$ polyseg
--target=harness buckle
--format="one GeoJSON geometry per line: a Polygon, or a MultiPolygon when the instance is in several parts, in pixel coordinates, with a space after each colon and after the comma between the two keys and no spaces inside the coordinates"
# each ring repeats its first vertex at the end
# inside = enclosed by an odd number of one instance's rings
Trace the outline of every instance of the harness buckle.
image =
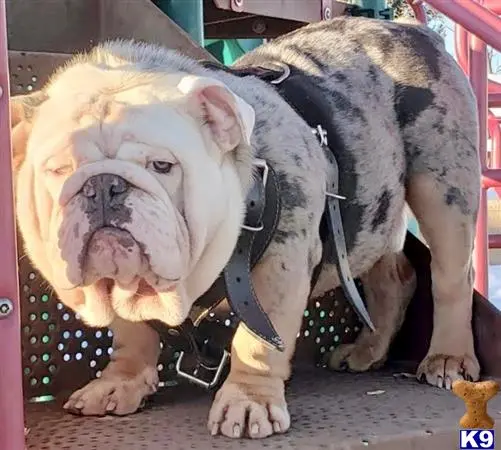
{"type": "Polygon", "coordinates": [[[327,191],[326,190],[325,194],[328,198],[329,197],[342,200],[346,200],[346,197],[338,194],[331,193],[327,191]]]}
{"type": "Polygon", "coordinates": [[[221,358],[217,365],[213,366],[209,366],[199,362],[198,365],[193,374],[189,373],[182,369],[182,364],[185,353],[184,351],[181,351],[177,360],[175,368],[178,375],[183,378],[208,390],[212,388],[217,385],[221,377],[224,368],[228,360],[230,355],[228,351],[224,350],[221,358]],[[206,381],[200,377],[198,377],[198,370],[201,366],[206,370],[215,373],[210,381],[206,381]]]}
{"type": "Polygon", "coordinates": [[[320,125],[316,125],[318,126],[316,128],[312,128],[312,133],[317,136],[318,139],[321,146],[323,146],[327,147],[328,145],[327,131],[320,125]]]}

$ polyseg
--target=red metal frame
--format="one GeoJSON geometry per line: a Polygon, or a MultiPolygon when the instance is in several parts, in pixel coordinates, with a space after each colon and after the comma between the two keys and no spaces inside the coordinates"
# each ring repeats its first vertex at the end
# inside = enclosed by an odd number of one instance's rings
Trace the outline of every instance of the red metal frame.
{"type": "MultiPolygon", "coordinates": [[[[477,98],[479,125],[479,138],[478,149],[483,171],[487,168],[487,131],[488,95],[487,91],[488,81],[486,44],[478,37],[473,34],[470,38],[470,52],[469,63],[470,81],[477,98]]],[[[488,292],[488,244],[487,239],[488,235],[487,220],[487,194],[486,189],[482,188],[481,192],[478,219],[477,220],[477,232],[475,244],[474,261],[474,265],[476,270],[475,285],[476,289],[487,298],[488,292]]]]}
{"type": "MultiPolygon", "coordinates": [[[[451,19],[456,22],[455,33],[455,48],[458,61],[465,73],[469,76],[471,84],[477,98],[480,137],[478,144],[483,176],[474,255],[474,265],[476,270],[475,287],[483,296],[488,297],[488,248],[501,248],[501,235],[488,236],[487,217],[487,188],[494,188],[499,196],[501,192],[501,133],[499,120],[487,108],[501,107],[501,84],[488,79],[487,62],[487,44],[501,52],[501,19],[497,16],[501,14],[501,0],[427,0],[428,4],[451,19]],[[489,167],[487,167],[487,143],[488,135],[490,135],[492,144],[492,155],[489,167]]],[[[408,0],[417,18],[426,23],[425,11],[421,1],[408,0]]]]}
{"type": "Polygon", "coordinates": [[[457,22],[455,33],[455,45],[458,61],[465,72],[470,75],[470,80],[477,99],[480,131],[479,152],[483,170],[481,198],[475,245],[474,260],[476,271],[475,287],[487,298],[488,292],[488,248],[501,248],[501,235],[488,236],[487,219],[487,200],[486,189],[495,188],[497,193],[501,195],[501,133],[499,121],[489,107],[501,107],[501,84],[488,79],[487,66],[487,54],[486,43],[501,52],[501,19],[496,15],[501,14],[501,2],[497,0],[480,0],[476,2],[469,0],[428,0],[429,4],[457,22]],[[487,139],[488,135],[492,138],[491,160],[488,168],[487,164],[487,139]]]}
{"type": "Polygon", "coordinates": [[[18,289],[17,256],[11,162],[9,85],[5,0],[0,0],[0,88],[2,92],[0,99],[0,202],[2,209],[0,213],[0,247],[1,251],[0,266],[0,297],[11,299],[14,306],[12,313],[0,321],[0,449],[11,450],[21,450],[25,449],[24,432],[21,350],[20,329],[20,306],[18,289]]]}
{"type": "MultiPolygon", "coordinates": [[[[497,168],[501,167],[501,152],[499,151],[501,148],[501,137],[500,120],[492,111],[488,111],[488,131],[491,141],[491,155],[489,167],[497,168]]],[[[501,195],[501,189],[496,188],[497,195],[501,195]]]]}
{"type": "MultiPolygon", "coordinates": [[[[488,247],[501,248],[501,235],[487,237],[487,210],[486,189],[490,187],[501,189],[501,132],[498,119],[488,112],[488,107],[501,106],[501,84],[488,81],[486,43],[501,52],[501,19],[496,15],[501,14],[501,2],[497,0],[427,0],[430,5],[456,22],[456,49],[459,63],[465,72],[470,75],[470,80],[478,101],[480,131],[479,150],[483,169],[481,198],[474,257],[476,272],[476,288],[486,297],[488,292],[488,247]],[[493,140],[493,154],[490,167],[487,167],[486,156],[488,130],[493,140]]],[[[0,362],[2,366],[0,373],[0,450],[24,450],[24,433],[19,305],[17,261],[11,167],[8,63],[5,6],[5,0],[0,0],[0,87],[3,93],[0,97],[0,202],[2,209],[0,216],[0,247],[2,254],[0,261],[0,297],[8,297],[14,304],[14,312],[0,321],[0,362]]],[[[426,13],[420,2],[409,0],[417,18],[426,24],[426,13]]]]}
{"type": "Polygon", "coordinates": [[[501,2],[498,1],[500,0],[484,0],[484,6],[496,14],[501,15],[501,2]]]}
{"type": "Polygon", "coordinates": [[[407,0],[408,3],[412,9],[414,13],[416,19],[425,24],[427,23],[427,16],[423,4],[421,0],[407,0]]]}
{"type": "MultiPolygon", "coordinates": [[[[483,5],[483,0],[476,2],[472,0],[427,0],[428,4],[451,19],[482,40],[490,45],[497,50],[501,52],[501,40],[500,36],[501,26],[501,19],[493,12],[483,5]]],[[[495,0],[491,0],[487,3],[495,3],[495,0]]]]}

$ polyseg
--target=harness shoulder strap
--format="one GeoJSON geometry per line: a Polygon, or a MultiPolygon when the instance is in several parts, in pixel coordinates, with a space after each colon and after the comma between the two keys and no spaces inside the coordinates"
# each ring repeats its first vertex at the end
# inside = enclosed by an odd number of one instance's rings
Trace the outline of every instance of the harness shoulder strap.
{"type": "MultiPolygon", "coordinates": [[[[226,335],[221,339],[210,339],[197,328],[201,318],[226,298],[235,314],[250,331],[276,349],[283,350],[283,343],[265,312],[263,311],[252,287],[251,271],[270,243],[280,216],[280,199],[278,183],[272,167],[261,161],[258,165],[259,175],[254,182],[246,201],[246,218],[234,252],[223,272],[206,294],[197,300],[190,316],[180,327],[170,328],[156,321],[150,321],[150,325],[166,338],[165,342],[181,351],[176,366],[178,374],[207,388],[214,387],[220,378],[224,366],[228,358],[228,349],[231,339],[226,335]],[[185,371],[182,366],[185,353],[194,354],[198,369],[203,368],[214,374],[210,382],[185,371]]],[[[329,247],[335,259],[343,290],[359,316],[370,329],[374,328],[357,287],[350,272],[339,204],[338,168],[333,152],[328,143],[328,136],[335,137],[337,131],[333,128],[332,119],[321,93],[315,85],[308,85],[308,78],[300,76],[297,69],[281,64],[271,63],[271,67],[228,67],[207,61],[204,66],[210,69],[226,71],[240,77],[255,76],[274,85],[278,92],[316,133],[331,168],[327,174],[326,203],[322,222],[326,227],[331,247],[324,242],[324,256],[329,247]],[[320,124],[324,124],[328,130],[323,129],[320,124]]],[[[313,275],[313,284],[320,271],[320,264],[313,275]]]]}
{"type": "MultiPolygon", "coordinates": [[[[339,174],[338,167],[334,154],[334,148],[337,132],[333,125],[333,113],[324,98],[324,94],[314,82],[311,77],[307,76],[295,67],[274,61],[264,61],[262,66],[228,68],[224,69],[238,76],[255,76],[269,82],[302,119],[309,125],[316,134],[330,164],[326,189],[326,204],[324,213],[329,235],[333,242],[332,251],[344,293],[354,308],[357,314],[369,329],[375,330],[374,326],[350,271],[339,202],[342,196],[338,195],[339,185],[339,174]]],[[[314,278],[318,277],[320,270],[321,265],[314,271],[314,278]]]]}

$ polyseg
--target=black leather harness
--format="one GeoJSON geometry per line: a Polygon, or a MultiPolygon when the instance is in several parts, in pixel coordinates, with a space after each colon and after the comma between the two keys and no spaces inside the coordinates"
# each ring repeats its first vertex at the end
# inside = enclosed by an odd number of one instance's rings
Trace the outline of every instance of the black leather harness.
{"type": "MultiPolygon", "coordinates": [[[[257,175],[246,199],[246,217],[235,250],[220,276],[206,293],[196,301],[188,319],[179,327],[172,328],[158,321],[149,321],[150,325],[159,333],[164,344],[180,352],[176,365],[177,374],[208,389],[218,384],[229,356],[231,340],[236,324],[216,337],[202,326],[203,319],[222,301],[228,301],[230,308],[243,325],[264,342],[279,351],[283,351],[283,343],[256,297],[251,280],[251,272],[271,242],[279,220],[281,211],[280,190],[274,169],[267,161],[255,160],[257,175]],[[186,356],[193,356],[195,361],[190,372],[184,368],[183,363],[186,356]]],[[[338,193],[338,165],[328,141],[332,120],[322,106],[324,102],[321,91],[312,86],[305,85],[305,77],[298,68],[278,63],[272,63],[265,66],[228,67],[210,62],[203,62],[204,67],[218,71],[225,71],[240,77],[255,76],[271,84],[295,111],[312,128],[330,164],[325,195],[326,202],[321,224],[320,235],[324,245],[321,263],[313,270],[311,286],[313,290],[323,264],[328,256],[337,266],[341,284],[346,296],[365,325],[375,330],[350,271],[339,204],[341,197],[338,193]]]]}

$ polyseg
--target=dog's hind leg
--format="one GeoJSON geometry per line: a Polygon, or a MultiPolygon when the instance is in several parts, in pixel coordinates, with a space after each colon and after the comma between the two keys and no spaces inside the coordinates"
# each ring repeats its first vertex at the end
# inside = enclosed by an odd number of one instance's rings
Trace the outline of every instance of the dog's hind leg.
{"type": "Polygon", "coordinates": [[[475,355],[471,320],[472,316],[473,273],[472,264],[472,253],[474,241],[476,216],[478,205],[479,177],[474,167],[455,168],[458,170],[449,170],[450,176],[438,176],[432,171],[425,173],[411,175],[408,180],[407,200],[419,223],[422,233],[430,248],[431,258],[432,293],[434,301],[433,332],[429,349],[427,355],[418,368],[418,377],[433,385],[450,389],[452,382],[458,379],[468,379],[477,380],[479,376],[479,365],[475,355]]]}
{"type": "Polygon", "coordinates": [[[359,372],[380,367],[386,360],[391,341],[402,325],[407,307],[414,292],[416,283],[415,272],[403,252],[385,254],[362,278],[367,307],[376,329],[373,333],[365,326],[354,343],[341,345],[329,355],[328,364],[333,370],[347,370],[359,372]]]}

